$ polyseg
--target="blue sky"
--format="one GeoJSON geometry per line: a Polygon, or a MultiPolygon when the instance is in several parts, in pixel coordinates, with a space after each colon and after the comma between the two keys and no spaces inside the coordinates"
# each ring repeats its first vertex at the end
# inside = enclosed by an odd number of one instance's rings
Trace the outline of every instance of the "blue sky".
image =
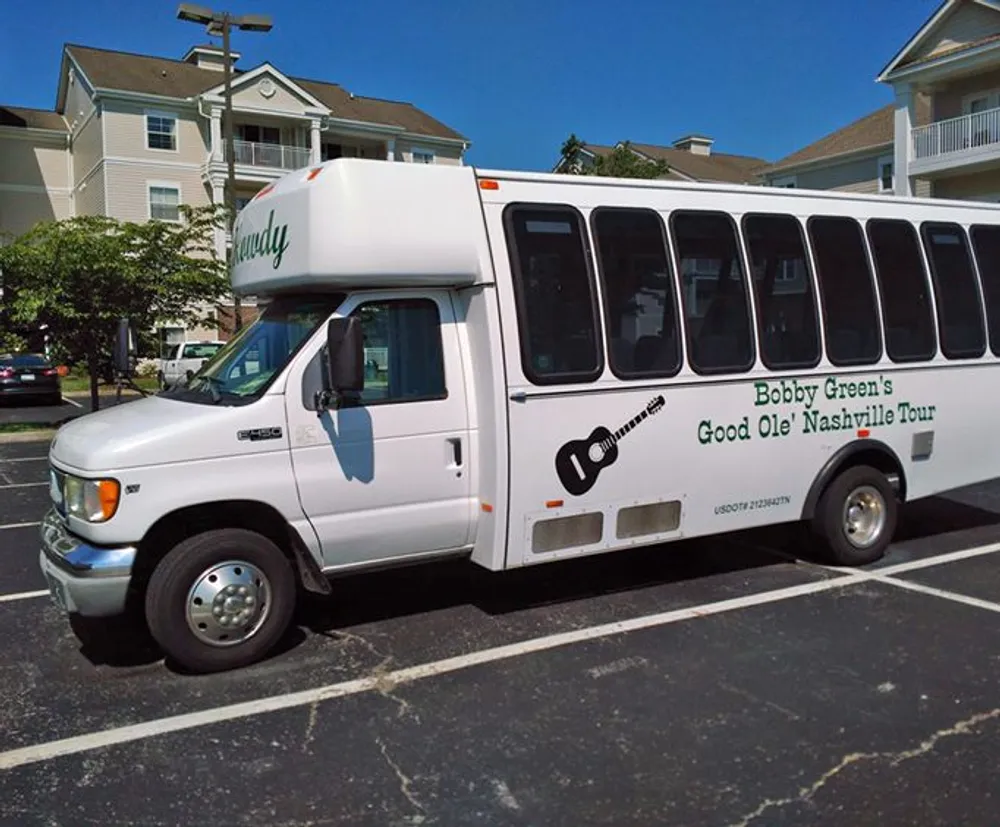
{"type": "MultiPolygon", "coordinates": [[[[570,131],[595,144],[623,139],[664,145],[691,131],[713,136],[716,150],[777,159],[890,101],[891,90],[875,82],[875,75],[939,5],[939,0],[703,0],[572,0],[418,0],[281,0],[234,0],[228,7],[236,13],[270,12],[276,27],[269,34],[239,33],[233,39],[245,69],[267,59],[288,74],[338,82],[355,93],[410,101],[471,138],[470,162],[481,166],[546,170],[557,160],[559,147],[570,131]]],[[[174,0],[42,0],[17,5],[10,0],[0,37],[0,104],[51,108],[54,104],[61,46],[66,42],[179,58],[192,43],[206,41],[203,28],[176,20],[174,0]]]]}

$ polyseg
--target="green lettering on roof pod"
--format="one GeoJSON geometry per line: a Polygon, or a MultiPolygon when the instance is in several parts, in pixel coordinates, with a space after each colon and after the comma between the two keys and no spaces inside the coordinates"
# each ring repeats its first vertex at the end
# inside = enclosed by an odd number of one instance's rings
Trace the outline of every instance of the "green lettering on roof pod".
{"type": "Polygon", "coordinates": [[[244,235],[238,226],[234,229],[233,250],[233,266],[256,258],[272,256],[272,265],[275,270],[280,266],[283,256],[289,245],[287,224],[274,226],[274,210],[270,211],[267,227],[263,231],[244,235]]]}

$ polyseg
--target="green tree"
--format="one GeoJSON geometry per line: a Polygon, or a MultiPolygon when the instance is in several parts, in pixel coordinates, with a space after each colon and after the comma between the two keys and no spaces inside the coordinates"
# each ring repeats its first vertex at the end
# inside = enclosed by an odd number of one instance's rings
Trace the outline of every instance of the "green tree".
{"type": "Polygon", "coordinates": [[[653,179],[669,173],[669,165],[662,159],[648,160],[637,155],[628,141],[615,146],[608,155],[597,155],[589,166],[583,164],[580,155],[585,145],[575,134],[571,134],[561,148],[562,157],[566,159],[562,171],[567,174],[575,174],[608,177],[653,179]]]}
{"type": "Polygon", "coordinates": [[[213,231],[224,226],[225,208],[220,205],[196,208],[181,205],[181,222],[125,222],[102,216],[84,216],[42,223],[0,248],[0,285],[3,289],[2,310],[11,325],[33,330],[45,325],[55,353],[62,360],[87,364],[93,409],[99,408],[98,382],[112,352],[118,320],[126,316],[137,331],[150,331],[158,324],[173,320],[195,325],[205,320],[205,308],[217,309],[221,298],[229,292],[225,262],[216,255],[213,231]]]}

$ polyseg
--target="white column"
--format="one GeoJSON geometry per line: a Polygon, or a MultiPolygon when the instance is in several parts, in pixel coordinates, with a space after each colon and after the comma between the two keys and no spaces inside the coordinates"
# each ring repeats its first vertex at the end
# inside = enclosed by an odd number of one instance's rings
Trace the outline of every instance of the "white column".
{"type": "Polygon", "coordinates": [[[396,146],[394,138],[391,138],[386,141],[386,161],[395,161],[395,146],[396,146]]]}
{"type": "Polygon", "coordinates": [[[220,162],[224,161],[223,152],[223,145],[221,123],[221,118],[222,112],[221,108],[213,107],[211,111],[210,133],[211,147],[211,157],[213,161],[220,162]]]}
{"type": "Polygon", "coordinates": [[[910,83],[895,86],[894,151],[893,171],[895,180],[894,193],[900,196],[911,196],[913,192],[909,169],[910,160],[912,156],[912,128],[914,124],[914,92],[910,83]]]}
{"type": "Polygon", "coordinates": [[[310,164],[320,164],[321,158],[320,122],[313,119],[310,123],[310,140],[311,155],[310,164]]]}
{"type": "MultiPolygon", "coordinates": [[[[211,179],[213,204],[225,204],[224,180],[222,176],[217,175],[213,175],[211,179]]],[[[219,227],[214,230],[214,237],[217,255],[224,261],[226,257],[226,232],[225,228],[219,227]]]]}

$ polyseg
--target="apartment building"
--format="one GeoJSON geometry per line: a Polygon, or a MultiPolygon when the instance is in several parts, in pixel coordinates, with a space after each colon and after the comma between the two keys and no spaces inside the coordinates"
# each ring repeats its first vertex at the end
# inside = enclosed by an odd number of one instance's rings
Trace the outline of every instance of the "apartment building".
{"type": "MultiPolygon", "coordinates": [[[[178,60],[67,44],[63,50],[54,111],[0,106],[0,233],[22,233],[39,221],[93,213],[125,220],[177,220],[179,204],[204,205],[223,202],[227,163],[222,127],[224,53],[214,44],[196,45],[178,60]]],[[[241,55],[232,52],[235,190],[238,209],[266,184],[291,170],[341,156],[371,158],[394,162],[461,164],[470,143],[463,135],[409,103],[356,95],[334,83],[289,76],[267,62],[246,71],[237,65],[241,55]]],[[[215,241],[220,255],[225,255],[227,239],[221,230],[215,241]]],[[[184,331],[170,330],[165,337],[175,341],[184,331]]]]}
{"type": "MultiPolygon", "coordinates": [[[[749,183],[755,180],[757,172],[767,166],[766,160],[750,156],[713,152],[714,141],[711,137],[693,134],[682,137],[669,146],[635,143],[629,143],[630,150],[639,158],[648,161],[665,161],[668,170],[661,178],[666,180],[738,183],[749,183]]],[[[585,167],[591,166],[596,158],[608,155],[625,143],[620,142],[613,146],[583,143],[576,161],[585,167]]],[[[562,155],[553,168],[553,172],[563,172],[569,159],[562,155]]]]}
{"type": "Polygon", "coordinates": [[[880,71],[876,80],[892,90],[892,102],[776,162],[763,173],[764,181],[770,185],[977,200],[1000,201],[1000,3],[995,0],[945,0],[880,71]]]}

